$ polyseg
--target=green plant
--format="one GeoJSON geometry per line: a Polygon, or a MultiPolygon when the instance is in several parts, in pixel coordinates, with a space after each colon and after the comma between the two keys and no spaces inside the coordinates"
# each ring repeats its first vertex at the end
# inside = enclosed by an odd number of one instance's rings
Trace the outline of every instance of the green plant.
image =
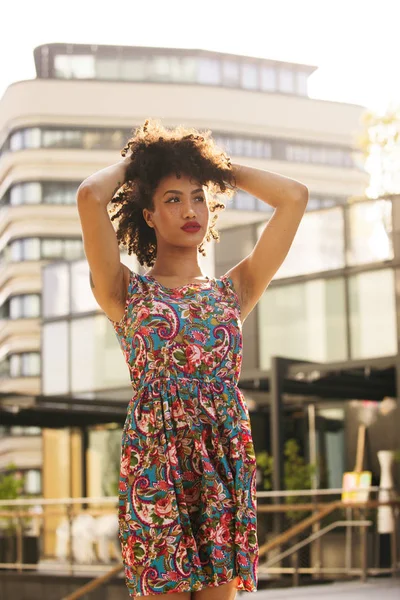
{"type": "MultiPolygon", "coordinates": [[[[0,500],[14,500],[21,496],[24,486],[24,478],[19,473],[15,464],[11,463],[7,466],[6,472],[0,475],[0,500]]],[[[15,531],[15,519],[9,517],[5,519],[0,518],[0,527],[4,528],[9,532],[15,531]],[[1,527],[2,523],[4,527],[1,527]]],[[[5,511],[12,510],[11,506],[2,506],[1,509],[5,511]]]]}
{"type": "MultiPolygon", "coordinates": [[[[315,472],[316,466],[312,465],[306,463],[304,457],[300,455],[300,447],[298,443],[295,439],[290,439],[286,441],[284,448],[284,485],[286,490],[298,490],[311,489],[312,477],[315,472]]],[[[256,454],[257,465],[263,477],[263,488],[266,490],[272,490],[273,457],[269,453],[263,451],[256,454]]],[[[309,513],[305,511],[287,511],[286,516],[292,522],[297,522],[306,517],[309,513]]],[[[303,503],[305,499],[299,496],[285,496],[285,503],[290,504],[303,503]]]]}
{"type": "Polygon", "coordinates": [[[24,484],[23,478],[18,474],[17,468],[15,464],[12,463],[8,465],[6,473],[0,474],[0,499],[4,500],[8,500],[17,499],[23,490],[24,484]]]}

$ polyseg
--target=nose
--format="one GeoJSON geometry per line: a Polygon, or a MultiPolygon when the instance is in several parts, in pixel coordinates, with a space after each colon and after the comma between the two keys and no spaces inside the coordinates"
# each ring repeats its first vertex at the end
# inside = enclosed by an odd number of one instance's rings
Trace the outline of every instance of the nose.
{"type": "Polygon", "coordinates": [[[193,218],[195,217],[195,212],[192,205],[189,202],[189,204],[185,206],[184,212],[184,216],[186,217],[193,218]]]}

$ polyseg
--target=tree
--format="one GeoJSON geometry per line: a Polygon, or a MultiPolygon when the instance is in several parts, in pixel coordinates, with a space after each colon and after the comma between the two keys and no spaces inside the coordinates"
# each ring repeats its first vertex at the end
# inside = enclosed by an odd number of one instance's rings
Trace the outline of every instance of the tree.
{"type": "Polygon", "coordinates": [[[376,198],[381,196],[400,193],[400,107],[389,108],[382,116],[366,110],[363,117],[364,130],[358,141],[358,145],[364,156],[366,169],[370,175],[370,183],[367,192],[368,197],[376,198]]]}
{"type": "MultiPolygon", "coordinates": [[[[18,498],[22,494],[24,486],[24,478],[19,473],[15,464],[10,464],[8,465],[6,473],[0,474],[0,500],[13,500],[18,498]]],[[[15,526],[14,519],[8,518],[6,519],[0,519],[0,530],[2,523],[4,528],[9,531],[13,531],[15,526]]],[[[9,510],[9,507],[3,506],[3,510],[9,510]]]]}
{"type": "Polygon", "coordinates": [[[0,475],[0,499],[5,500],[10,500],[17,499],[20,494],[22,493],[24,485],[24,481],[22,477],[18,473],[16,465],[10,464],[7,468],[7,472],[0,475]]]}
{"type": "MultiPolygon", "coordinates": [[[[285,442],[284,453],[285,458],[284,465],[284,484],[286,490],[300,490],[311,489],[312,477],[315,471],[315,465],[308,464],[300,454],[300,447],[298,443],[295,439],[290,439],[285,442]]],[[[261,472],[263,477],[263,486],[266,491],[272,489],[273,457],[265,451],[256,454],[257,465],[261,472]]],[[[287,511],[287,517],[292,522],[299,521],[309,514],[308,512],[294,511],[287,511]]],[[[305,499],[300,496],[286,496],[284,501],[288,504],[303,503],[305,499]]]]}

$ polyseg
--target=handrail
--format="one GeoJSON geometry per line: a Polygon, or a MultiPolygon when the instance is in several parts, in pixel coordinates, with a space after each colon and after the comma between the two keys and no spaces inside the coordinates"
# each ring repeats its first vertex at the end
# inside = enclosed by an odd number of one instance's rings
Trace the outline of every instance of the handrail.
{"type": "Polygon", "coordinates": [[[373,521],[361,520],[350,521],[340,520],[332,523],[324,528],[317,531],[288,549],[270,559],[265,563],[262,566],[266,568],[271,566],[277,562],[289,556],[310,543],[318,539],[330,531],[342,526],[349,527],[367,527],[371,525],[373,521]]]}
{"type": "Polygon", "coordinates": [[[116,566],[107,573],[92,580],[71,594],[63,598],[62,600],[76,600],[98,588],[102,586],[105,583],[123,570],[124,566],[122,564],[116,566]]]}
{"type": "MultiPolygon", "coordinates": [[[[74,504],[91,503],[114,504],[118,502],[118,496],[109,496],[107,497],[70,497],[49,499],[39,498],[28,498],[12,500],[0,500],[0,506],[13,506],[36,505],[38,504],[43,505],[74,504]]],[[[267,498],[305,496],[341,495],[346,490],[342,488],[332,488],[316,489],[293,490],[256,491],[257,498],[267,498]]],[[[366,488],[362,492],[369,493],[381,491],[383,490],[377,486],[373,486],[366,488]]],[[[385,491],[392,491],[385,488],[385,491]]]]}
{"type": "MultiPolygon", "coordinates": [[[[382,506],[400,507],[400,499],[396,499],[383,502],[376,500],[371,500],[364,502],[347,503],[342,501],[337,501],[326,504],[323,508],[309,517],[298,523],[268,542],[259,547],[259,556],[265,555],[276,547],[286,543],[292,538],[306,529],[310,526],[320,521],[326,516],[330,514],[335,510],[341,508],[358,508],[362,509],[375,508],[382,506]]],[[[280,505],[276,506],[272,505],[270,512],[277,510],[296,510],[300,505],[280,505]]],[[[315,505],[310,504],[310,510],[315,509],[315,505]]]]}
{"type": "Polygon", "coordinates": [[[334,511],[338,506],[339,502],[331,502],[323,509],[319,511],[295,525],[288,530],[282,533],[273,539],[259,547],[259,557],[260,557],[266,554],[276,547],[288,542],[291,538],[300,533],[309,527],[334,511]]]}

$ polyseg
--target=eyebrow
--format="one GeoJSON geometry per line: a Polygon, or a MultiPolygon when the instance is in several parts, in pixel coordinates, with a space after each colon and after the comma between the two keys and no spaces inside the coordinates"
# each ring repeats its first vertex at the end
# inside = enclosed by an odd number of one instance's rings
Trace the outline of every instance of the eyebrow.
{"type": "MultiPolygon", "coordinates": [[[[173,193],[181,195],[183,194],[183,192],[179,190],[168,190],[162,195],[164,196],[169,193],[173,193]]],[[[201,188],[199,188],[192,191],[191,194],[193,194],[201,192],[203,193],[205,191],[201,188]]]]}

